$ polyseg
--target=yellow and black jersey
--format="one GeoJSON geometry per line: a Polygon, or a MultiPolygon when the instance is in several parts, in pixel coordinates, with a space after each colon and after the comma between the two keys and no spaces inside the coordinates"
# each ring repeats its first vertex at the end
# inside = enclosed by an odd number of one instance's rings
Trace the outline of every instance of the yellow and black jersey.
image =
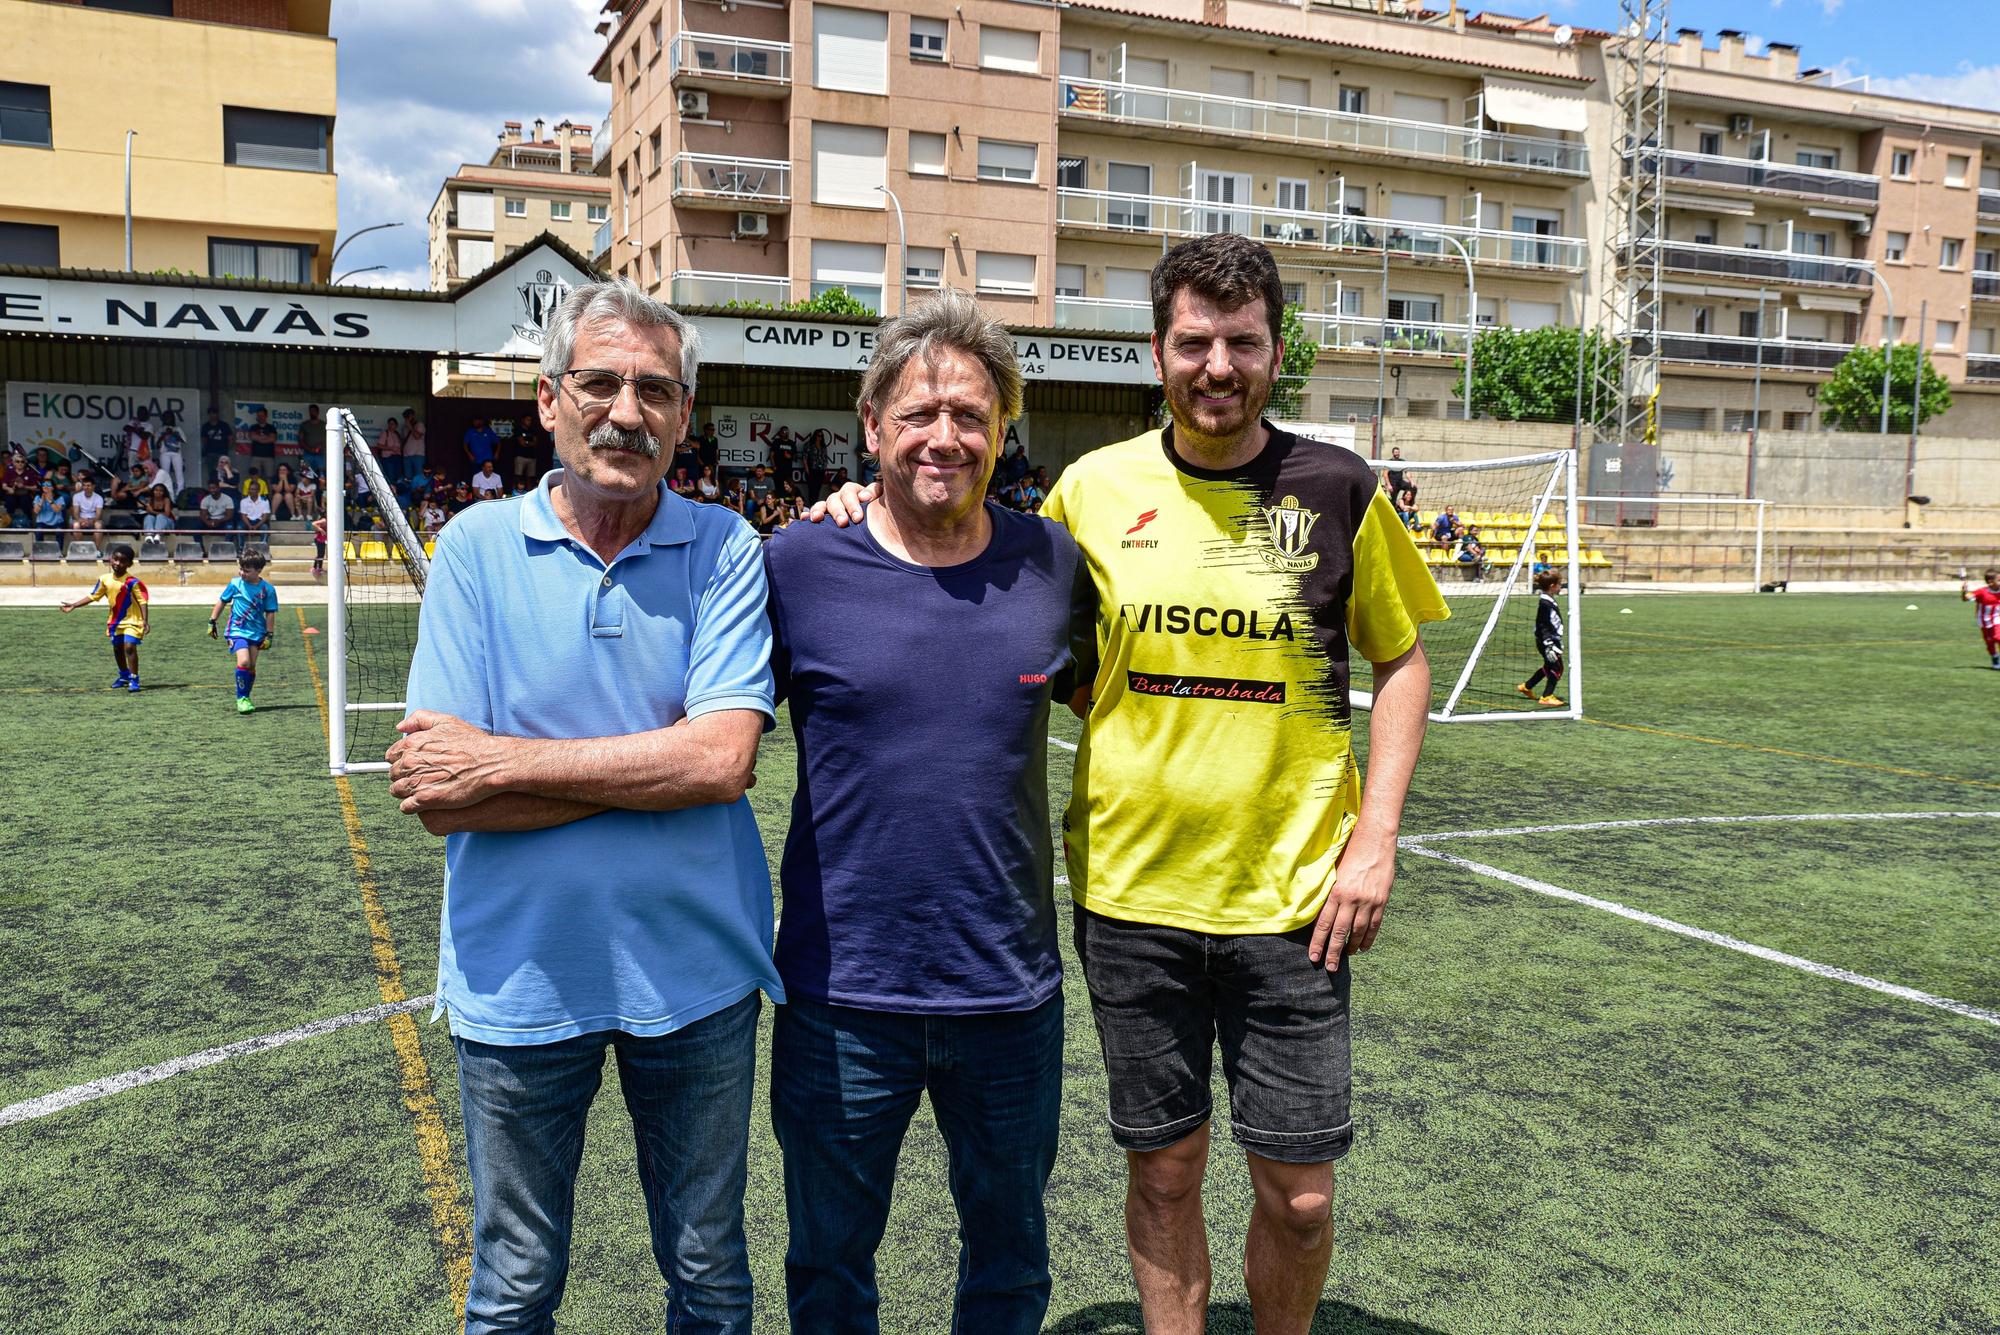
{"type": "Polygon", "coordinates": [[[1043,511],[1069,528],[1084,555],[1097,594],[1094,704],[1078,758],[1064,834],[1072,892],[1078,903],[1105,916],[1221,934],[1282,932],[1311,921],[1322,906],[1359,804],[1360,786],[1350,753],[1349,652],[1383,663],[1403,655],[1416,640],[1418,624],[1450,615],[1425,564],[1364,459],[1345,449],[1276,430],[1256,460],[1226,473],[1196,468],[1174,455],[1170,427],[1089,453],[1064,471],[1043,511]]]}

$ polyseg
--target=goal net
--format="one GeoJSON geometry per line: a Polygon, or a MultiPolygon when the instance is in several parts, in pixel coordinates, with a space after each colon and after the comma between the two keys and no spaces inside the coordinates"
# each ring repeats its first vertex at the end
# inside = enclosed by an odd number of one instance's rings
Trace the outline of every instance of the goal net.
{"type": "MultiPolygon", "coordinates": [[[[1450,722],[1581,717],[1582,662],[1578,589],[1579,561],[1575,455],[1567,450],[1488,460],[1450,462],[1370,460],[1380,474],[1395,473],[1415,493],[1413,535],[1451,610],[1450,620],[1424,626],[1423,641],[1433,674],[1432,720],[1450,722]],[[1564,673],[1554,693],[1538,682],[1532,696],[1519,689],[1544,665],[1536,635],[1538,596],[1532,581],[1539,571],[1552,569],[1563,575],[1565,590],[1557,600],[1565,631],[1564,673]],[[1448,510],[1476,548],[1463,539],[1442,537],[1439,520],[1448,510]],[[1561,706],[1538,703],[1548,693],[1562,700],[1561,706]]],[[[1372,671],[1366,661],[1354,663],[1353,704],[1372,707],[1372,671]]]]}
{"type": "Polygon", "coordinates": [[[380,465],[350,412],[337,408],[329,412],[325,476],[326,492],[330,702],[328,737],[331,775],[387,771],[383,754],[397,738],[395,726],[405,712],[403,697],[416,642],[419,605],[428,575],[429,552],[414,531],[380,465]]]}

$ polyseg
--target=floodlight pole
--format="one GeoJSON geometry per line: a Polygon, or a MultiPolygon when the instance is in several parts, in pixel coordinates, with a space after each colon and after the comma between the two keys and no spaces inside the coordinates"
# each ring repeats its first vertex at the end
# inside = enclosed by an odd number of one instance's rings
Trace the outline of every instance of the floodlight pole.
{"type": "Polygon", "coordinates": [[[1457,238],[1442,232],[1429,231],[1418,234],[1432,236],[1449,243],[1457,250],[1465,266],[1468,286],[1467,343],[1465,357],[1465,392],[1462,404],[1462,420],[1471,421],[1474,392],[1474,346],[1477,330],[1477,299],[1476,276],[1469,252],[1457,238]]]}
{"type": "Polygon", "coordinates": [[[1753,379],[1753,402],[1749,426],[1745,494],[1747,499],[1754,499],[1756,483],[1756,454],[1761,416],[1761,388],[1762,362],[1765,328],[1765,308],[1769,290],[1760,288],[1758,294],[1755,354],[1755,367],[1753,379]]]}
{"type": "Polygon", "coordinates": [[[1872,266],[1868,271],[1872,279],[1882,287],[1886,310],[1886,328],[1884,341],[1884,365],[1880,397],[1881,403],[1879,433],[1887,435],[1889,427],[1889,407],[1891,395],[1891,368],[1893,357],[1895,320],[1893,294],[1887,280],[1872,266]]]}
{"type": "Polygon", "coordinates": [[[346,495],[344,481],[344,424],[347,410],[335,407],[326,416],[324,494],[326,498],[328,615],[327,620],[328,681],[327,724],[329,774],[337,778],[346,774],[347,687],[344,531],[346,495]]]}
{"type": "Polygon", "coordinates": [[[133,240],[132,179],[132,144],[137,131],[129,128],[125,138],[124,171],[124,208],[125,272],[134,272],[133,240]]]}
{"type": "Polygon", "coordinates": [[[894,206],[898,223],[899,243],[898,260],[903,270],[898,286],[899,294],[899,314],[907,312],[908,273],[906,232],[903,209],[897,196],[885,186],[875,186],[875,190],[885,195],[894,206]]]}

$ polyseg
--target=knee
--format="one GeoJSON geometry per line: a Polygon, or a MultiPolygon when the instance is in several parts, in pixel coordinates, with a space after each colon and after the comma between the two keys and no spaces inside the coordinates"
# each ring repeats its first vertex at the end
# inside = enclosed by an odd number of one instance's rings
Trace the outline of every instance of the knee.
{"type": "Polygon", "coordinates": [[[1170,1211],[1199,1201],[1206,1165],[1206,1157],[1175,1153],[1175,1149],[1130,1155],[1130,1187],[1135,1200],[1156,1211],[1170,1211]]]}
{"type": "Polygon", "coordinates": [[[1331,1235],[1331,1193],[1315,1189],[1297,1189],[1258,1198],[1257,1206],[1283,1241],[1303,1251],[1312,1251],[1326,1244],[1331,1235]]]}

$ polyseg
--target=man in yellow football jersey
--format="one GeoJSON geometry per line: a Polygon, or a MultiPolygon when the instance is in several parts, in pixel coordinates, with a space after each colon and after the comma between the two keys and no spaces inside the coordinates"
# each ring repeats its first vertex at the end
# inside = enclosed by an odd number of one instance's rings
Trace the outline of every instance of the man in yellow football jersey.
{"type": "Polygon", "coordinates": [[[99,577],[84,597],[58,605],[65,614],[100,599],[108,600],[110,608],[107,630],[118,672],[113,688],[123,688],[134,694],[141,689],[139,675],[139,646],[149,627],[149,596],[145,585],[131,571],[137,555],[131,546],[121,543],[109,548],[110,573],[99,577]]]}

